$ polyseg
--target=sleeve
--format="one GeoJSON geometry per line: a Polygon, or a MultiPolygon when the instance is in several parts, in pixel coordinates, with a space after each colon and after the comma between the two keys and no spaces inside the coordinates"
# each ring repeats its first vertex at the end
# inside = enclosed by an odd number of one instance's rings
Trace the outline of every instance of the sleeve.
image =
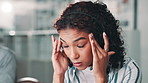
{"type": "Polygon", "coordinates": [[[139,67],[136,63],[137,62],[134,61],[130,62],[127,66],[126,73],[124,78],[123,83],[141,83],[142,79],[142,75],[141,71],[139,67]]]}
{"type": "Polygon", "coordinates": [[[15,83],[15,78],[16,80],[15,76],[16,78],[16,62],[15,55],[12,51],[8,50],[4,50],[6,51],[0,51],[4,53],[0,53],[0,54],[4,54],[2,55],[0,55],[1,59],[0,57],[0,83],[15,83]]]}

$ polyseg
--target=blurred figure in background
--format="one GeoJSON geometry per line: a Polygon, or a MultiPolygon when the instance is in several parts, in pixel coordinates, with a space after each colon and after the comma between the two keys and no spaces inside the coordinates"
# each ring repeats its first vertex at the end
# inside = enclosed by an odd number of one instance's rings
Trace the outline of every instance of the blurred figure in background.
{"type": "Polygon", "coordinates": [[[16,61],[14,52],[8,48],[0,45],[0,83],[15,83],[16,75],[16,61]]]}

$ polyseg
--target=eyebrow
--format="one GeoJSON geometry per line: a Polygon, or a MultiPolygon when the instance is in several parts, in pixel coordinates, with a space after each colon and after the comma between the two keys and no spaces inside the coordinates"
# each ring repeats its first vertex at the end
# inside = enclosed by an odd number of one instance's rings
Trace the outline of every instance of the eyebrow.
{"type": "MultiPolygon", "coordinates": [[[[80,40],[87,39],[85,37],[81,37],[77,39],[72,42],[76,42],[80,40]]],[[[60,39],[65,42],[67,42],[61,38],[60,39]]]]}

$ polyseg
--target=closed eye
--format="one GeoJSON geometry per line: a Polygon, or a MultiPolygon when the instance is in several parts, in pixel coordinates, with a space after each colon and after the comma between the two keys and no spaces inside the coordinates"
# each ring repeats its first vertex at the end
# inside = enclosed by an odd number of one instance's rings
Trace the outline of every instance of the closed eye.
{"type": "Polygon", "coordinates": [[[61,46],[64,48],[68,48],[70,46],[61,46]]]}
{"type": "Polygon", "coordinates": [[[85,44],[81,46],[77,46],[78,48],[82,48],[86,45],[85,44]]]}

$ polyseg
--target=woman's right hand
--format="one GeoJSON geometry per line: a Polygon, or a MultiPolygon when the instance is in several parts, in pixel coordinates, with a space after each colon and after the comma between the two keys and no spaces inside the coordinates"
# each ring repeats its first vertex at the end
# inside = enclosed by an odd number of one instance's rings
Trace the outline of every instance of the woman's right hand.
{"type": "Polygon", "coordinates": [[[54,36],[50,37],[52,38],[52,44],[53,48],[52,57],[52,61],[54,72],[54,74],[58,75],[61,76],[59,75],[64,75],[68,67],[68,62],[65,52],[64,54],[64,50],[60,51],[61,45],[62,47],[62,42],[60,40],[56,40],[54,36]]]}

